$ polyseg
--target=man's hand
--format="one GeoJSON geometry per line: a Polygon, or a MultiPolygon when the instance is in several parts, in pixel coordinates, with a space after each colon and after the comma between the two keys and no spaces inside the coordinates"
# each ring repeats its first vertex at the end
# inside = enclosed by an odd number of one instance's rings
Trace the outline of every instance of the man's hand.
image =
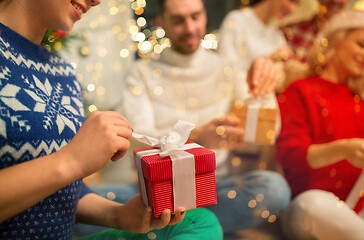
{"type": "Polygon", "coordinates": [[[252,94],[255,96],[264,96],[267,94],[274,92],[277,85],[281,79],[283,75],[282,74],[282,70],[277,67],[271,59],[265,58],[257,58],[253,63],[250,68],[248,72],[247,79],[248,84],[252,94]]]}
{"type": "Polygon", "coordinates": [[[229,116],[227,117],[214,119],[207,123],[192,130],[189,140],[197,143],[207,148],[211,149],[226,148],[231,150],[241,148],[246,144],[242,140],[244,135],[244,131],[239,125],[240,121],[238,117],[229,116]]]}

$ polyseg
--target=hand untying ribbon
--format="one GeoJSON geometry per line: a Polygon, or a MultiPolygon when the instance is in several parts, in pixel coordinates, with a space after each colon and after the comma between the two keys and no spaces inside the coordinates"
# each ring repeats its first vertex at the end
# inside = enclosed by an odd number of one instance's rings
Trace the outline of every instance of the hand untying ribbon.
{"type": "Polygon", "coordinates": [[[195,160],[193,155],[183,150],[202,147],[195,143],[185,144],[189,137],[190,133],[195,126],[194,124],[184,121],[178,121],[176,125],[171,130],[168,136],[164,136],[159,139],[134,133],[133,132],[133,137],[139,141],[144,143],[152,147],[156,147],[160,149],[151,149],[144,151],[136,152],[136,163],[138,171],[142,197],[145,204],[148,205],[148,199],[146,191],[144,178],[142,173],[141,160],[144,156],[159,154],[161,157],[170,156],[172,163],[173,186],[174,206],[174,211],[179,207],[185,207],[187,210],[190,209],[196,208],[196,197],[195,174],[195,160]]]}

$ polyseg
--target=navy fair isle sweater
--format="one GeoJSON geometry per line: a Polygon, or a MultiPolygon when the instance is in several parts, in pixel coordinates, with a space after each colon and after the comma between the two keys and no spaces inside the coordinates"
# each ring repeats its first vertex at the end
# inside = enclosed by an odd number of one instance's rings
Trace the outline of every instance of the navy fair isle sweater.
{"type": "MultiPolygon", "coordinates": [[[[84,121],[83,103],[81,93],[81,86],[76,80],[73,67],[67,63],[61,58],[42,47],[34,44],[12,30],[0,23],[0,170],[18,164],[56,152],[67,144],[74,136],[84,121]]],[[[61,189],[32,207],[0,224],[0,239],[4,240],[31,239],[72,239],[73,229],[78,199],[90,191],[83,183],[81,179],[61,189]]],[[[0,182],[1,186],[7,182],[0,182]]]]}

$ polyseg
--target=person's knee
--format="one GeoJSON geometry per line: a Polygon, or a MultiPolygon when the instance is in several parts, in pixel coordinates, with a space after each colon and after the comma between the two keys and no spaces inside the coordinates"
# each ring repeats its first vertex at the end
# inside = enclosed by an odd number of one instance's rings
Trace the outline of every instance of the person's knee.
{"type": "Polygon", "coordinates": [[[173,234],[173,240],[195,239],[198,240],[202,239],[215,240],[219,240],[223,239],[223,233],[222,228],[217,218],[214,213],[209,210],[205,208],[200,208],[187,211],[185,217],[183,221],[176,225],[174,230],[180,230],[180,232],[173,234]]]}
{"type": "Polygon", "coordinates": [[[316,216],[314,215],[320,215],[321,212],[325,212],[325,209],[330,209],[332,204],[336,204],[338,200],[336,196],[329,192],[324,191],[320,190],[309,190],[300,194],[293,200],[292,205],[292,206],[299,215],[303,216],[307,216],[311,218],[316,216]]]}
{"type": "Polygon", "coordinates": [[[300,194],[294,198],[289,207],[282,217],[282,224],[283,230],[287,236],[296,239],[314,239],[312,232],[312,224],[316,221],[315,219],[322,217],[323,213],[329,211],[331,205],[337,203],[337,197],[330,193],[325,191],[319,190],[309,190],[300,194]]]}
{"type": "Polygon", "coordinates": [[[254,177],[256,180],[256,182],[251,181],[255,186],[257,193],[263,194],[264,201],[268,208],[275,209],[280,211],[284,210],[288,207],[291,197],[291,191],[289,186],[287,182],[282,175],[272,171],[264,171],[258,170],[260,171],[255,171],[251,173],[250,178],[254,177]]]}
{"type": "Polygon", "coordinates": [[[207,227],[211,226],[217,227],[215,226],[220,226],[220,224],[215,214],[211,211],[205,208],[199,208],[191,210],[190,210],[186,212],[185,220],[186,219],[187,219],[195,224],[204,224],[206,228],[207,227]]]}

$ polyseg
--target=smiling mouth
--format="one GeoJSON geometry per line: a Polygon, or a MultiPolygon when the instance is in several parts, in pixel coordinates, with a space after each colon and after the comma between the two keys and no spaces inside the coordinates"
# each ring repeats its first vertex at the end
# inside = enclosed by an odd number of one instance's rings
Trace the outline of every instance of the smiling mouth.
{"type": "Polygon", "coordinates": [[[80,14],[80,15],[84,14],[84,10],[82,9],[80,5],[79,5],[75,2],[72,0],[71,1],[71,3],[76,9],[80,14]]]}

